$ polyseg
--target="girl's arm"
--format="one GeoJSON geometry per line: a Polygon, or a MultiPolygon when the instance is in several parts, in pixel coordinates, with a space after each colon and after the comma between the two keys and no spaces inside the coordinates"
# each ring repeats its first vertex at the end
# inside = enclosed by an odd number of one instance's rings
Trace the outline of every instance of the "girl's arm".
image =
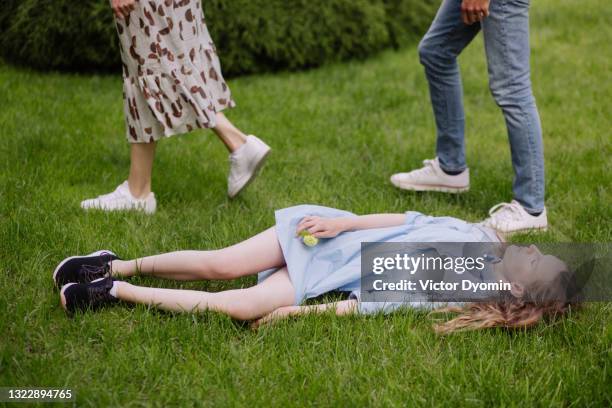
{"type": "Polygon", "coordinates": [[[357,300],[355,299],[348,300],[331,303],[303,306],[288,306],[279,308],[265,316],[253,322],[250,326],[254,329],[288,317],[313,313],[323,313],[331,309],[335,309],[335,313],[339,316],[355,313],[357,309],[357,300]]]}
{"type": "Polygon", "coordinates": [[[366,229],[390,227],[402,225],[406,219],[406,214],[372,214],[363,216],[353,217],[325,218],[314,216],[305,217],[298,225],[297,234],[305,230],[317,238],[332,238],[345,231],[350,231],[366,229]]]}

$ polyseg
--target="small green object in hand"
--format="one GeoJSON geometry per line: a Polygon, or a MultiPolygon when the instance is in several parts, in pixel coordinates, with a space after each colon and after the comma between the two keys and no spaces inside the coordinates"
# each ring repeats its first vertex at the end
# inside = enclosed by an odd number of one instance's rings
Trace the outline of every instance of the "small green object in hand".
{"type": "Polygon", "coordinates": [[[300,237],[302,237],[302,241],[305,245],[309,247],[313,247],[317,245],[319,241],[318,238],[315,237],[306,230],[305,230],[300,233],[300,237]]]}

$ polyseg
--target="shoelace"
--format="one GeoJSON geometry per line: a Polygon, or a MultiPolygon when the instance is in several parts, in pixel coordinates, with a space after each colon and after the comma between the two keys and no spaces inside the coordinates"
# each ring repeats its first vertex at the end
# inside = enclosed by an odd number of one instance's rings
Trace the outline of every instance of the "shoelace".
{"type": "Polygon", "coordinates": [[[435,168],[434,164],[435,160],[431,159],[427,159],[423,161],[423,163],[424,167],[415,171],[415,173],[417,173],[421,175],[425,175],[434,174],[435,172],[435,168]]]}
{"type": "Polygon", "coordinates": [[[105,277],[110,276],[110,270],[109,263],[112,259],[111,253],[106,252],[102,252],[99,256],[102,261],[102,265],[82,265],[81,268],[82,273],[84,274],[87,280],[92,281],[101,277],[105,277]],[[106,256],[108,260],[104,260],[106,256]]]}
{"type": "Polygon", "coordinates": [[[512,203],[501,203],[496,205],[489,210],[489,215],[498,219],[502,221],[513,220],[520,218],[521,213],[521,209],[520,204],[514,202],[512,203]]]}
{"type": "Polygon", "coordinates": [[[119,186],[113,191],[107,194],[102,195],[97,197],[97,199],[102,200],[108,199],[113,200],[120,199],[126,196],[120,191],[121,186],[119,186]]]}
{"type": "Polygon", "coordinates": [[[92,305],[101,304],[107,302],[111,299],[109,296],[109,291],[112,286],[112,281],[105,281],[103,286],[90,286],[89,289],[90,300],[92,305]],[[108,282],[111,282],[110,286],[108,282]]]}
{"type": "Polygon", "coordinates": [[[109,276],[108,271],[109,269],[107,265],[98,266],[90,265],[84,265],[80,268],[83,274],[88,281],[92,281],[101,277],[109,276]]]}

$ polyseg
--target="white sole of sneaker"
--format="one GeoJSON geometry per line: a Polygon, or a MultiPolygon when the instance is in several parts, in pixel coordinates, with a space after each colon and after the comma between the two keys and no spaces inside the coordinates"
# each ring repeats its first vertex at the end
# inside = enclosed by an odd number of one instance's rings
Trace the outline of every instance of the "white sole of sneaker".
{"type": "Polygon", "coordinates": [[[60,268],[67,262],[73,259],[101,255],[102,253],[106,253],[110,254],[114,256],[118,256],[116,254],[111,251],[105,250],[100,250],[87,255],[76,256],[72,256],[65,259],[56,267],[53,273],[53,278],[54,284],[57,288],[56,276],[60,268]]]}
{"type": "Polygon", "coordinates": [[[153,215],[156,211],[156,207],[153,209],[147,209],[139,207],[126,208],[116,209],[109,209],[101,207],[95,206],[87,207],[82,205],[79,207],[85,211],[94,211],[117,212],[123,212],[123,211],[127,212],[129,211],[142,212],[148,215],[153,215]]]}
{"type": "Polygon", "coordinates": [[[241,187],[237,189],[235,193],[231,194],[227,193],[230,198],[235,198],[241,192],[254,180],[265,163],[268,157],[271,152],[271,148],[268,146],[267,150],[263,151],[258,158],[255,166],[252,172],[244,179],[240,183],[241,187]]]}
{"type": "Polygon", "coordinates": [[[67,312],[68,312],[66,305],[65,290],[69,287],[76,284],[77,283],[68,283],[63,286],[60,291],[60,303],[63,309],[67,312]]]}
{"type": "Polygon", "coordinates": [[[466,192],[470,189],[469,185],[464,187],[455,187],[436,185],[428,185],[404,183],[398,183],[392,182],[393,185],[401,189],[415,191],[423,191],[440,192],[456,194],[466,192]]]}

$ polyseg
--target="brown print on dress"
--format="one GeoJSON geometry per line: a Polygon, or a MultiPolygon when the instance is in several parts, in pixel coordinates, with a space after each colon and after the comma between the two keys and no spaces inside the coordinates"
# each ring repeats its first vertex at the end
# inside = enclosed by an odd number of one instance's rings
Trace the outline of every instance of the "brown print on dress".
{"type": "Polygon", "coordinates": [[[139,18],[139,21],[140,29],[143,29],[145,26],[145,24],[143,20],[141,19],[143,18],[139,18]]]}
{"type": "Polygon", "coordinates": [[[165,51],[166,57],[170,62],[174,62],[175,60],[174,54],[168,49],[166,48],[162,51],[165,51]]]}
{"type": "Polygon", "coordinates": [[[209,74],[209,77],[214,80],[217,81],[219,80],[219,77],[215,69],[211,67],[209,74]]]}
{"type": "Polygon", "coordinates": [[[165,15],[165,11],[162,5],[160,4],[157,10],[158,14],[162,17],[166,16],[165,15]]]}
{"type": "Polygon", "coordinates": [[[204,91],[201,87],[197,86],[192,86],[190,90],[192,94],[194,94],[199,93],[202,98],[206,98],[206,95],[204,91]]]}
{"type": "Polygon", "coordinates": [[[128,98],[127,103],[128,101],[128,106],[130,114],[133,120],[136,120],[135,109],[133,105],[132,104],[132,100],[128,98]]]}
{"type": "Polygon", "coordinates": [[[165,113],[164,117],[166,122],[166,124],[168,128],[172,128],[173,126],[172,127],[172,122],[168,114],[169,113],[165,113]]]}
{"type": "Polygon", "coordinates": [[[171,103],[172,113],[175,118],[179,118],[182,116],[182,112],[179,110],[175,104],[176,103],[171,103]]]}
{"type": "Polygon", "coordinates": [[[132,39],[132,44],[130,47],[130,55],[137,61],[139,65],[141,65],[145,63],[145,60],[135,51],[136,41],[136,36],[133,36],[132,39]]]}
{"type": "Polygon", "coordinates": [[[166,7],[168,7],[172,6],[173,2],[173,0],[165,0],[164,3],[166,7]]]}
{"type": "Polygon", "coordinates": [[[190,59],[192,63],[196,61],[195,60],[196,52],[194,48],[192,48],[189,53],[190,59]]]}
{"type": "Polygon", "coordinates": [[[121,23],[117,22],[116,23],[117,29],[119,34],[122,35],[124,31],[124,29],[121,23]]]}
{"type": "Polygon", "coordinates": [[[191,23],[194,19],[191,9],[188,9],[185,14],[185,17],[187,21],[191,23]]]}
{"type": "Polygon", "coordinates": [[[140,117],[136,100],[135,96],[134,98],[133,96],[132,101],[134,107],[134,111],[136,116],[136,120],[139,121],[140,121],[140,117]]]}
{"type": "Polygon", "coordinates": [[[131,137],[135,140],[137,140],[138,139],[137,134],[135,128],[130,125],[129,128],[129,132],[131,137]]]}
{"type": "Polygon", "coordinates": [[[166,20],[168,26],[170,30],[172,30],[174,26],[174,24],[173,20],[169,17],[167,17],[166,20]]]}
{"type": "Polygon", "coordinates": [[[150,127],[148,127],[144,129],[147,134],[150,135],[152,134],[152,128],[150,127]]]}
{"type": "MultiPolygon", "coordinates": [[[[143,12],[148,21],[151,26],[155,26],[155,22],[151,14],[147,9],[146,7],[143,7],[143,12]]],[[[154,11],[154,4],[152,8],[154,11]]]]}

